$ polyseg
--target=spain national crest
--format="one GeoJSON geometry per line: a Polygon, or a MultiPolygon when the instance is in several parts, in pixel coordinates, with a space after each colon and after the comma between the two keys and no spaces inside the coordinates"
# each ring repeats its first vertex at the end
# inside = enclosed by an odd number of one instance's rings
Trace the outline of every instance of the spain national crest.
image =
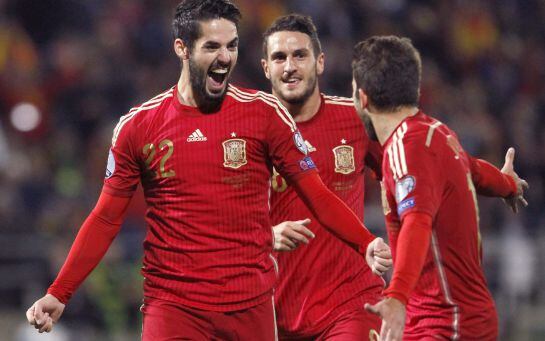
{"type": "Polygon", "coordinates": [[[246,151],[246,140],[236,138],[232,139],[226,140],[222,143],[224,151],[224,161],[223,166],[236,169],[247,164],[246,151]]]}
{"type": "Polygon", "coordinates": [[[333,152],[335,157],[335,172],[343,174],[349,174],[355,171],[354,152],[354,147],[345,145],[341,145],[333,148],[333,152]]]}

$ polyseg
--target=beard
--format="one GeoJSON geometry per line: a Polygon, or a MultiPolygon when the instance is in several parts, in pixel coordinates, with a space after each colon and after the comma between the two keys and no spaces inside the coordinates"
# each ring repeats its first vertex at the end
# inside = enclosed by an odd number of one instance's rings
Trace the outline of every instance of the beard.
{"type": "Polygon", "coordinates": [[[362,108],[361,109],[361,104],[358,96],[356,91],[353,96],[354,100],[354,104],[358,115],[362,121],[365,127],[365,129],[370,140],[374,141],[378,141],[378,137],[370,116],[369,115],[366,109],[362,108]]]}
{"type": "MultiPolygon", "coordinates": [[[[275,91],[282,100],[290,104],[295,105],[300,105],[304,104],[313,93],[316,87],[317,83],[317,73],[316,68],[312,75],[308,80],[307,85],[302,94],[294,96],[287,96],[281,91],[275,91]]],[[[281,83],[282,79],[277,82],[281,83]]],[[[280,88],[282,87],[277,87],[280,88]]]]}
{"type": "MultiPolygon", "coordinates": [[[[204,113],[209,113],[218,111],[222,104],[227,90],[227,86],[219,93],[210,93],[206,87],[206,82],[208,75],[208,71],[213,68],[216,64],[211,65],[209,69],[207,70],[198,66],[196,62],[191,58],[189,58],[190,82],[195,101],[200,111],[204,113]]],[[[227,80],[230,73],[226,77],[227,80]]]]}

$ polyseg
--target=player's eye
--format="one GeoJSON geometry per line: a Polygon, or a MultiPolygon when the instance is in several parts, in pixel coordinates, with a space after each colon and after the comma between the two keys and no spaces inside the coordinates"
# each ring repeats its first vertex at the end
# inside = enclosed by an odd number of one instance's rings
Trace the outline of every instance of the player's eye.
{"type": "Polygon", "coordinates": [[[238,39],[236,39],[234,40],[228,44],[227,48],[232,51],[234,51],[238,49],[238,39]]]}
{"type": "Polygon", "coordinates": [[[283,53],[274,53],[273,55],[272,53],[271,59],[274,61],[284,61],[286,59],[286,55],[283,53]]]}
{"type": "Polygon", "coordinates": [[[294,53],[294,57],[298,59],[303,59],[307,57],[308,55],[309,54],[305,51],[297,51],[294,53]]]}
{"type": "Polygon", "coordinates": [[[216,50],[220,48],[220,44],[211,42],[204,44],[203,47],[206,50],[210,50],[208,51],[215,50],[216,50]]]}

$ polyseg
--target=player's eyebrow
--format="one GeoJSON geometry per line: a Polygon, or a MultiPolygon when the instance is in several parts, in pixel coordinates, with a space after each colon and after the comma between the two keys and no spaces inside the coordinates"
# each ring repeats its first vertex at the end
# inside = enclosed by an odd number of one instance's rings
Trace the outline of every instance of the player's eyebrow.
{"type": "Polygon", "coordinates": [[[204,48],[217,48],[221,47],[221,44],[219,42],[215,41],[206,41],[203,45],[204,48]]]}
{"type": "Polygon", "coordinates": [[[282,51],[275,51],[277,52],[273,52],[270,57],[271,59],[272,60],[285,58],[286,57],[286,53],[282,51]]]}
{"type": "MultiPolygon", "coordinates": [[[[213,40],[208,40],[210,41],[206,41],[203,45],[202,44],[203,48],[212,48],[216,49],[221,47],[222,45],[221,43],[213,40]]],[[[226,44],[228,45],[226,46],[237,46],[240,38],[236,37],[226,44]]]]}
{"type": "Polygon", "coordinates": [[[308,55],[309,51],[309,49],[307,48],[301,48],[296,50],[293,52],[293,56],[294,55],[298,56],[296,55],[304,56],[308,55]]]}
{"type": "Polygon", "coordinates": [[[230,41],[227,45],[230,46],[237,46],[239,42],[239,38],[237,37],[234,38],[234,39],[230,41]]]}

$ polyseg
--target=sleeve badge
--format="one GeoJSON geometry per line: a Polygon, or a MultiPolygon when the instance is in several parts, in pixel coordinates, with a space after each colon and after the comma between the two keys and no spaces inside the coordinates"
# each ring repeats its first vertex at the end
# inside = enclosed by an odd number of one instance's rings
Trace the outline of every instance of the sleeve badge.
{"type": "Polygon", "coordinates": [[[396,202],[399,203],[405,199],[408,195],[410,193],[413,191],[416,185],[416,181],[414,177],[410,175],[408,175],[401,179],[396,182],[395,188],[395,192],[396,202]]]}
{"type": "Polygon", "coordinates": [[[294,134],[293,139],[294,137],[294,142],[298,150],[305,155],[307,155],[309,151],[304,139],[303,138],[300,132],[300,131],[297,130],[294,134]]]}
{"type": "Polygon", "coordinates": [[[114,155],[111,149],[110,148],[109,152],[106,170],[105,177],[107,179],[111,177],[114,174],[115,170],[115,160],[114,155]]]}

